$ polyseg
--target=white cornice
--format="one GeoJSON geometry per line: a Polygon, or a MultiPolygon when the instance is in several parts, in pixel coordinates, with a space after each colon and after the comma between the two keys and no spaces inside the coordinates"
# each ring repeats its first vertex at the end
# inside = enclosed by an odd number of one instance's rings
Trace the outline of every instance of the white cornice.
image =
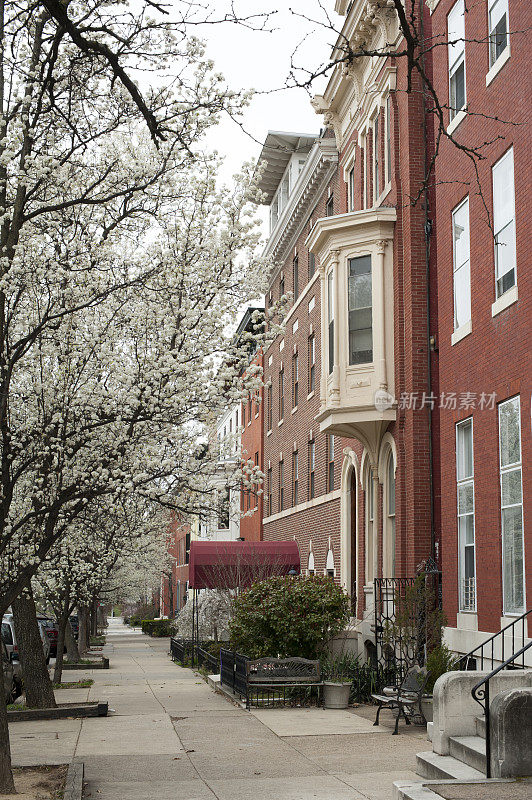
{"type": "Polygon", "coordinates": [[[325,263],[325,254],[330,250],[344,246],[367,242],[382,239],[389,239],[393,237],[394,224],[396,220],[396,208],[380,207],[375,209],[367,209],[319,219],[314,226],[306,242],[307,247],[318,256],[321,264],[325,263]]]}
{"type": "Polygon", "coordinates": [[[305,223],[312,208],[325,186],[332,176],[338,162],[338,152],[333,138],[318,141],[311,150],[302,171],[285,207],[272,232],[265,247],[263,255],[269,257],[282,264],[305,223]]]}

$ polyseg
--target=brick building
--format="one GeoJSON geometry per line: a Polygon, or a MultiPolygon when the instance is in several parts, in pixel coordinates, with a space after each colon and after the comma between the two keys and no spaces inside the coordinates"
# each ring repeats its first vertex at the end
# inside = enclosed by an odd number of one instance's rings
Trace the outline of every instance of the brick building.
{"type": "MultiPolygon", "coordinates": [[[[432,275],[427,246],[426,204],[411,205],[406,199],[416,195],[424,177],[426,146],[421,86],[406,94],[406,62],[365,57],[335,68],[324,93],[312,101],[317,112],[324,115],[326,130],[316,137],[269,133],[260,158],[266,162],[261,186],[270,207],[272,229],[266,251],[279,265],[272,275],[268,303],[290,290],[294,296],[284,332],[265,353],[265,467],[267,476],[264,527],[264,539],[297,538],[303,565],[310,571],[332,575],[351,593],[358,620],[358,648],[373,651],[374,578],[411,577],[421,562],[438,556],[438,545],[432,493],[439,476],[432,466],[431,428],[436,424],[431,408],[415,409],[394,399],[413,393],[429,396],[438,386],[429,340],[429,285],[432,275]]],[[[363,36],[369,49],[381,48],[400,39],[396,16],[384,3],[336,2],[336,10],[346,16],[341,36],[354,43],[363,36]]]]}
{"type": "Polygon", "coordinates": [[[530,607],[532,593],[531,476],[531,391],[532,276],[528,251],[532,234],[525,206],[531,178],[530,135],[520,82],[529,69],[526,33],[532,23],[531,4],[517,0],[500,0],[464,7],[463,0],[432,0],[431,17],[433,36],[458,39],[458,45],[434,49],[433,73],[436,91],[449,107],[447,123],[457,142],[472,147],[492,142],[482,148],[483,160],[478,163],[479,187],[472,161],[447,140],[442,140],[436,171],[434,242],[438,268],[438,362],[441,390],[449,397],[469,396],[471,403],[452,404],[440,414],[441,490],[445,501],[441,505],[442,553],[444,607],[448,621],[447,637],[455,650],[466,652],[530,607]]]}
{"type": "MultiPolygon", "coordinates": [[[[352,596],[357,621],[358,650],[372,654],[375,595],[376,579],[410,578],[424,561],[442,570],[448,643],[464,653],[526,609],[526,587],[531,581],[530,537],[524,523],[530,513],[531,388],[530,384],[531,278],[526,257],[530,226],[522,209],[531,169],[519,76],[526,73],[524,36],[507,32],[528,30],[530,9],[523,1],[499,0],[464,10],[463,0],[428,0],[424,9],[423,34],[430,41],[455,42],[431,49],[424,63],[449,118],[447,132],[468,146],[482,145],[483,160],[478,163],[480,194],[472,161],[444,136],[440,141],[434,181],[425,187],[424,177],[435,148],[434,116],[425,113],[423,88],[414,71],[412,91],[408,93],[406,59],[360,57],[335,67],[323,95],[313,98],[314,109],[323,116],[324,128],[319,135],[269,132],[259,159],[266,164],[260,185],[270,212],[270,236],[264,252],[275,260],[266,306],[289,291],[293,296],[284,331],[264,353],[264,539],[297,539],[304,570],[334,576],[352,596]]],[[[379,0],[337,0],[335,8],[346,19],[332,59],[342,59],[341,42],[375,51],[402,40],[394,10],[379,0]]]]}
{"type": "MultiPolygon", "coordinates": [[[[241,405],[241,425],[240,444],[243,466],[257,467],[262,473],[264,466],[264,435],[263,412],[264,390],[261,385],[257,390],[250,392],[246,400],[241,405]]],[[[247,541],[261,541],[263,537],[263,487],[256,483],[254,488],[242,488],[240,495],[241,518],[240,523],[240,538],[247,541]]],[[[246,311],[235,334],[238,342],[247,333],[248,364],[243,374],[252,377],[256,374],[260,382],[263,372],[263,352],[253,335],[258,324],[263,325],[264,308],[250,307],[246,311]]]]}
{"type": "Polygon", "coordinates": [[[161,581],[159,603],[159,612],[161,616],[172,618],[183,606],[187,600],[188,592],[188,568],[190,541],[197,537],[199,525],[197,519],[191,521],[183,518],[172,511],[167,533],[167,551],[168,557],[167,564],[161,575],[161,581]]]}

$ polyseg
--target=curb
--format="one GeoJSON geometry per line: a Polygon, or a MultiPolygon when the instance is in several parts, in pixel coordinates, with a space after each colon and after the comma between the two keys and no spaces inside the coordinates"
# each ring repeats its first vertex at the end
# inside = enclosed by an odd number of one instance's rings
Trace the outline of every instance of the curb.
{"type": "Polygon", "coordinates": [[[85,703],[71,703],[59,704],[57,708],[34,709],[18,710],[11,710],[7,712],[8,722],[63,719],[65,718],[96,717],[107,716],[108,710],[108,702],[93,701],[85,703]]]}
{"type": "Polygon", "coordinates": [[[71,762],[69,766],[65,783],[65,788],[63,796],[63,800],[82,800],[83,790],[84,766],[84,762],[71,762]]]}

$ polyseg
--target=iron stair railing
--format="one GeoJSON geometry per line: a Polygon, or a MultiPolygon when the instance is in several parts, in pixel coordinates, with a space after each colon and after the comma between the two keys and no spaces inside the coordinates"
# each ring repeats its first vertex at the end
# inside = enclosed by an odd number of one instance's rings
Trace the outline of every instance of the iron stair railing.
{"type": "Polygon", "coordinates": [[[491,779],[491,740],[490,717],[490,680],[501,671],[506,669],[522,656],[524,665],[524,655],[526,651],[532,647],[532,641],[522,647],[504,662],[494,669],[491,673],[476,684],[471,691],[472,698],[483,708],[485,723],[486,757],[486,777],[491,779]]]}
{"type": "MultiPolygon", "coordinates": [[[[509,640],[510,651],[513,655],[516,650],[516,637],[522,646],[527,638],[527,621],[532,612],[532,607],[468,653],[460,656],[453,665],[455,669],[467,670],[472,669],[482,670],[488,668],[493,669],[495,662],[505,662],[505,642],[509,640]],[[470,665],[474,658],[474,665],[470,665]]],[[[508,664],[512,664],[512,668],[525,668],[524,650],[522,653],[522,663],[513,663],[511,657],[508,664]]]]}

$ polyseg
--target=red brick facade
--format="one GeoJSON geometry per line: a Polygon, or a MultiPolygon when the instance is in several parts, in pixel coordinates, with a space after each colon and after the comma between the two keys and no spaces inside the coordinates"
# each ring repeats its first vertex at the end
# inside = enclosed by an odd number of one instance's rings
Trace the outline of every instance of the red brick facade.
{"type": "Polygon", "coordinates": [[[160,605],[160,616],[171,618],[181,609],[186,601],[189,569],[188,564],[188,551],[190,544],[191,526],[189,522],[181,519],[173,513],[168,527],[167,538],[167,546],[168,562],[161,576],[160,605]]]}
{"type": "MultiPolygon", "coordinates": [[[[457,142],[471,147],[491,143],[482,148],[483,160],[477,161],[479,185],[473,162],[450,142],[443,139],[436,167],[436,193],[434,241],[438,267],[438,361],[441,390],[446,393],[470,393],[476,397],[476,407],[442,410],[439,428],[442,496],[441,513],[444,610],[458,646],[460,637],[467,637],[464,627],[483,632],[499,631],[504,610],[502,578],[502,544],[498,412],[499,404],[517,395],[520,399],[523,518],[524,522],[525,608],[530,606],[532,579],[532,538],[530,522],[532,511],[532,476],[529,466],[532,454],[531,425],[531,384],[532,278],[529,255],[531,229],[525,203],[531,179],[530,135],[527,123],[527,93],[523,93],[523,77],[529,70],[526,35],[511,33],[509,47],[501,54],[499,65],[490,71],[487,9],[485,4],[469,5],[465,17],[465,63],[467,108],[473,114],[465,116],[453,133],[457,142]],[[493,223],[492,167],[512,147],[515,181],[516,299],[498,313],[492,307],[496,299],[493,223]],[[459,554],[457,512],[456,423],[471,417],[473,421],[475,558],[476,570],[476,611],[459,613],[459,554]],[[469,196],[471,332],[453,344],[453,264],[452,211],[469,196]],[[482,409],[478,402],[482,395],[495,393],[495,403],[482,409]]],[[[508,30],[525,31],[532,23],[531,4],[517,0],[509,0],[508,30]]],[[[435,88],[439,96],[448,102],[448,48],[434,49],[435,88]]],[[[452,0],[440,0],[432,15],[433,35],[446,36],[447,16],[453,5],[452,0]]]]}
{"type": "MultiPolygon", "coordinates": [[[[251,462],[263,472],[264,455],[263,453],[264,433],[263,413],[264,389],[260,388],[253,397],[241,405],[241,450],[243,462],[251,462]]],[[[263,537],[263,490],[263,486],[258,486],[254,489],[242,490],[241,495],[241,504],[240,537],[247,541],[261,541],[263,537]]],[[[263,356],[262,350],[252,359],[251,366],[263,369],[263,356]]]]}

